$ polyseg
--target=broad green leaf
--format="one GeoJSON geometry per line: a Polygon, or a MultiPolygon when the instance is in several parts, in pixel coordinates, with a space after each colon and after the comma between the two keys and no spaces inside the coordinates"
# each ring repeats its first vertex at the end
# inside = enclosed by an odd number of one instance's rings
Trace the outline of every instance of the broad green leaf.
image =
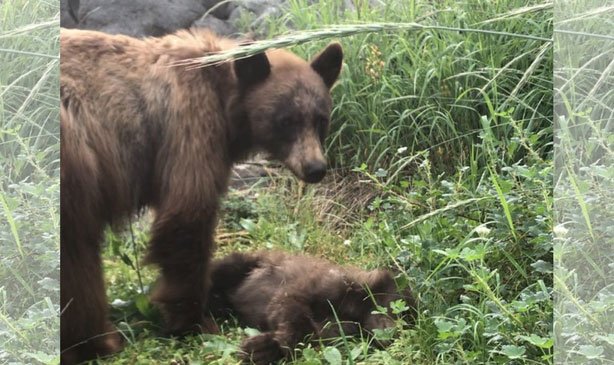
{"type": "Polygon", "coordinates": [[[601,346],[587,345],[581,345],[579,348],[579,353],[586,357],[588,359],[596,359],[600,357],[603,353],[605,349],[601,346]]]}
{"type": "Polygon", "coordinates": [[[511,359],[517,359],[523,357],[524,353],[526,352],[526,348],[523,346],[508,345],[504,345],[503,347],[502,345],[502,353],[511,359]]]}
{"type": "Polygon", "coordinates": [[[337,348],[333,347],[326,347],[323,351],[323,355],[330,365],[341,365],[342,363],[342,358],[341,354],[337,348]]]}

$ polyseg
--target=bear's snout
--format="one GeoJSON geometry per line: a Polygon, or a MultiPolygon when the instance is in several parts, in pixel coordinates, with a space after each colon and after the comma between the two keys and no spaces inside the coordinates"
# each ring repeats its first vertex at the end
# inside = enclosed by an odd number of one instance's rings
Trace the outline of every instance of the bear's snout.
{"type": "Polygon", "coordinates": [[[326,174],[327,165],[325,161],[319,160],[313,160],[306,163],[304,167],[304,181],[308,183],[315,183],[319,182],[323,179],[326,174]]]}

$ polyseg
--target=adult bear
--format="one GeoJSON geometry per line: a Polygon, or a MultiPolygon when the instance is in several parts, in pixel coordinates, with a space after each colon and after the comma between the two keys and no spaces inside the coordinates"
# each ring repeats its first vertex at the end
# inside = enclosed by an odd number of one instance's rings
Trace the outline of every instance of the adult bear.
{"type": "Polygon", "coordinates": [[[105,225],[115,226],[143,207],[151,207],[155,212],[147,261],[160,267],[161,275],[151,296],[162,311],[169,335],[196,331],[215,331],[215,324],[203,315],[209,288],[209,263],[214,246],[213,237],[220,197],[226,192],[231,166],[254,152],[264,152],[281,161],[300,179],[312,183],[320,181],[327,171],[322,144],[327,131],[332,104],[329,91],[339,74],[343,58],[341,46],[333,42],[309,63],[287,51],[272,50],[246,58],[202,68],[176,66],[177,62],[239,46],[204,30],[184,30],[164,37],[140,39],[91,31],[61,29],[61,307],[61,332],[62,364],[71,364],[118,351],[121,347],[120,338],[107,318],[107,306],[100,253],[105,225]]]}

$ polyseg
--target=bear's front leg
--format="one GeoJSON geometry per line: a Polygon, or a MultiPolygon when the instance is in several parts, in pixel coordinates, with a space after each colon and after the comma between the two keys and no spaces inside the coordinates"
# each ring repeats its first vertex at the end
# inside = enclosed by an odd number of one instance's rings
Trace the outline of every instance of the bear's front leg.
{"type": "Polygon", "coordinates": [[[205,315],[205,308],[210,285],[209,272],[209,265],[214,247],[213,237],[215,225],[215,214],[211,213],[196,218],[192,217],[187,218],[177,214],[171,215],[161,213],[157,216],[153,226],[150,250],[147,261],[159,265],[161,271],[161,275],[152,295],[152,300],[157,303],[162,313],[165,323],[166,333],[170,335],[179,335],[191,332],[215,333],[219,331],[214,321],[205,315]]]}

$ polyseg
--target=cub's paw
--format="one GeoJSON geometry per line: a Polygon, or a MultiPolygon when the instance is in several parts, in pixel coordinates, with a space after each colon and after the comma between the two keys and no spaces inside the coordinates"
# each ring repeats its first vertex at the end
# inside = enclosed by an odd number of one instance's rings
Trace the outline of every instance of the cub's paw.
{"type": "Polygon", "coordinates": [[[244,364],[266,365],[274,363],[283,357],[283,353],[279,344],[274,338],[273,333],[269,332],[248,338],[244,340],[241,346],[242,354],[240,356],[244,364]]]}

